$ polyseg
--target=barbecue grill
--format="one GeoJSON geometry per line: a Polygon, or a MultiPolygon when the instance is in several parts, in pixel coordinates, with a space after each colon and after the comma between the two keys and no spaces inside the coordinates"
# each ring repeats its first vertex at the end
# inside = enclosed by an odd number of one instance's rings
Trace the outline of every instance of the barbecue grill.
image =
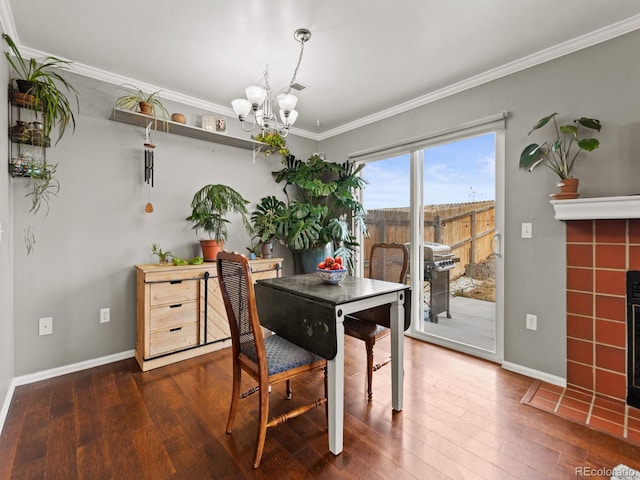
{"type": "Polygon", "coordinates": [[[449,294],[450,271],[460,259],[453,255],[450,247],[446,245],[432,242],[424,242],[424,281],[430,283],[429,304],[429,322],[438,323],[438,314],[446,312],[447,318],[451,318],[449,307],[450,292],[449,294]]]}

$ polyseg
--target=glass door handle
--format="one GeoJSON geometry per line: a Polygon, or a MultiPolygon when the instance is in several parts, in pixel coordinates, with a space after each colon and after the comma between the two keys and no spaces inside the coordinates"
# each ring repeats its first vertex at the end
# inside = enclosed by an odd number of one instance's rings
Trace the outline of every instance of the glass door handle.
{"type": "Polygon", "coordinates": [[[495,233],[492,238],[491,240],[491,244],[492,254],[493,254],[498,257],[501,257],[502,243],[502,235],[499,233],[495,233]]]}

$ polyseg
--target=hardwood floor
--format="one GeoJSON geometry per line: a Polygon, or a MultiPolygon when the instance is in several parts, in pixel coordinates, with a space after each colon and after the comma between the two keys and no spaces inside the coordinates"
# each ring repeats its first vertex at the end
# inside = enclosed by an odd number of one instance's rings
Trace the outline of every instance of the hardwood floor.
{"type": "MultiPolygon", "coordinates": [[[[591,478],[610,478],[606,470],[621,464],[640,470],[640,447],[520,403],[533,380],[504,370],[495,365],[406,337],[404,411],[391,412],[390,370],[387,366],[374,373],[373,401],[366,402],[365,353],[360,341],[346,338],[344,452],[337,457],[329,453],[324,409],[318,408],[268,431],[261,468],[252,469],[258,399],[255,395],[241,401],[233,434],[225,434],[231,384],[229,352],[221,351],[143,373],[131,359],[17,388],[0,441],[0,479],[50,478],[55,479],[242,479],[246,478],[367,479],[576,479],[576,468],[590,469],[591,478]]],[[[318,397],[323,387],[321,374],[294,383],[293,400],[284,400],[284,385],[275,387],[271,393],[272,415],[289,408],[291,402],[305,402],[318,397]]],[[[388,338],[375,345],[379,359],[389,353],[388,338]]],[[[254,386],[243,376],[243,388],[254,386]]]]}

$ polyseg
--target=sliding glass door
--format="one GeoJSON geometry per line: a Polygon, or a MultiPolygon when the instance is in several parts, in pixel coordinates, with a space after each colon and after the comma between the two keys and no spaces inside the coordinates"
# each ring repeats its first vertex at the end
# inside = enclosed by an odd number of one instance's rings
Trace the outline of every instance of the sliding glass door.
{"type": "Polygon", "coordinates": [[[501,359],[502,304],[501,287],[502,258],[500,246],[503,189],[496,188],[502,175],[503,133],[491,130],[482,133],[438,141],[385,158],[376,158],[367,162],[362,174],[369,183],[363,191],[363,201],[367,214],[368,238],[363,239],[363,274],[368,272],[368,256],[372,243],[395,242],[408,244],[411,252],[410,282],[412,286],[412,324],[408,335],[496,361],[501,359]]]}

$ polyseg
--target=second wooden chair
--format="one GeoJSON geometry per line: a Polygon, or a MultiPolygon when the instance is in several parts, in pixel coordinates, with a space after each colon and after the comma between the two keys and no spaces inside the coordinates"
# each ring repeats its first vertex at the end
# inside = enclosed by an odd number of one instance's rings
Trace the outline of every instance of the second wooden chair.
{"type": "MultiPolygon", "coordinates": [[[[373,352],[375,343],[390,334],[390,305],[385,305],[346,316],[344,322],[345,334],[364,341],[367,355],[367,388],[368,398],[372,399],[372,386],[373,372],[390,362],[390,358],[374,366],[374,356],[373,352]]],[[[398,243],[377,243],[372,245],[369,260],[369,278],[400,283],[405,283],[409,261],[409,252],[406,245],[398,243]]]]}

